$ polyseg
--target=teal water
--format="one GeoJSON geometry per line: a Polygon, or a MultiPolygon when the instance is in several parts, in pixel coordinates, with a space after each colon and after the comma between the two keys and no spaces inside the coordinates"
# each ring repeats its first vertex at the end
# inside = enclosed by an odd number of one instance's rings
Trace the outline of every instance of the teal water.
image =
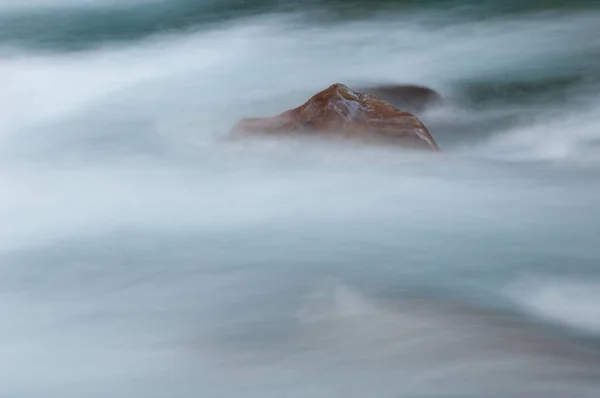
{"type": "Polygon", "coordinates": [[[343,1],[185,1],[151,0],[6,2],[0,8],[0,221],[0,397],[404,397],[598,397],[600,393],[600,156],[600,56],[600,8],[596,2],[343,1]],[[228,130],[241,117],[275,114],[297,105],[335,81],[354,86],[393,83],[424,84],[444,96],[444,104],[418,114],[444,150],[439,156],[308,140],[233,142],[226,140],[228,130]]]}
{"type": "Polygon", "coordinates": [[[218,24],[244,17],[268,14],[309,14],[314,19],[316,14],[324,25],[340,19],[367,19],[388,13],[399,15],[407,13],[432,14],[436,19],[436,24],[444,23],[444,17],[438,18],[441,13],[455,14],[467,19],[491,18],[541,12],[562,13],[596,11],[598,7],[596,0],[565,0],[505,1],[494,0],[480,1],[454,0],[417,1],[413,0],[348,0],[303,1],[293,0],[225,0],[221,1],[207,0],[128,0],[121,2],[97,0],[79,2],[66,0],[54,2],[36,1],[25,3],[19,2],[9,3],[3,7],[7,10],[0,16],[0,43],[65,50],[75,50],[87,48],[108,42],[135,41],[155,34],[184,32],[214,28],[218,24]]]}

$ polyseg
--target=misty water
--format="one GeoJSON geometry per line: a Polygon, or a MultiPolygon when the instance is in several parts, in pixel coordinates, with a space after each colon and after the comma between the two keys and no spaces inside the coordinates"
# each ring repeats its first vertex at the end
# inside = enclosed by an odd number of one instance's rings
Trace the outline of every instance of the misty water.
{"type": "Polygon", "coordinates": [[[532,397],[597,398],[600,394],[600,7],[595,1],[426,1],[207,1],[175,0],[3,1],[0,6],[0,398],[361,397],[532,397]],[[435,155],[347,142],[281,139],[228,140],[228,131],[239,118],[273,115],[296,106],[336,81],[354,87],[382,84],[417,84],[436,89],[445,103],[417,114],[443,150],[435,155]]]}

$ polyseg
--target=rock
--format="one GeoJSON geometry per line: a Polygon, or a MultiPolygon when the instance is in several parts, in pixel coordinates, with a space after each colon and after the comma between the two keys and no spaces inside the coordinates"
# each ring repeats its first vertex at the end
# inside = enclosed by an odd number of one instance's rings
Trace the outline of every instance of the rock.
{"type": "Polygon", "coordinates": [[[360,91],[374,95],[390,103],[396,107],[407,111],[416,113],[421,112],[433,106],[438,105],[442,102],[442,98],[438,93],[431,89],[425,87],[412,85],[382,85],[368,88],[361,88],[360,91]]]}
{"type": "Polygon", "coordinates": [[[234,126],[232,133],[237,134],[253,133],[262,134],[297,134],[318,132],[323,137],[339,137],[359,139],[369,141],[396,144],[403,147],[436,151],[439,150],[436,142],[422,123],[411,113],[402,111],[373,95],[354,91],[342,84],[337,83],[318,93],[308,100],[305,104],[274,117],[243,119],[234,126]]]}

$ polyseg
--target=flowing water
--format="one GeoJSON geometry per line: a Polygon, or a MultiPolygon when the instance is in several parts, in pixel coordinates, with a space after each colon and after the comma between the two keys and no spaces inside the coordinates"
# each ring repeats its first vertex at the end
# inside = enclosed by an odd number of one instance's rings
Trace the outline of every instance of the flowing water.
{"type": "Polygon", "coordinates": [[[600,391],[600,5],[595,1],[388,1],[33,0],[0,2],[0,356],[0,398],[359,397],[531,397],[598,398],[600,391]],[[227,132],[239,118],[274,114],[298,105],[336,81],[353,86],[393,83],[423,84],[440,92],[446,102],[418,115],[444,150],[439,156],[342,143],[285,140],[227,141],[227,132]]]}

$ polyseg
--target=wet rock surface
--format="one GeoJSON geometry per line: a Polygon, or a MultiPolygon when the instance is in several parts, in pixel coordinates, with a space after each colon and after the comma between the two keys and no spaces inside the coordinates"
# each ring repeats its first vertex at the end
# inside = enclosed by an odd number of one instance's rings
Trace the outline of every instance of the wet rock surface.
{"type": "Polygon", "coordinates": [[[342,84],[336,83],[310,98],[305,104],[272,117],[242,119],[232,129],[232,134],[275,134],[282,135],[289,134],[318,133],[324,137],[336,138],[340,137],[396,145],[407,148],[437,151],[439,147],[424,125],[411,113],[398,109],[388,102],[374,95],[355,91],[342,84]]]}

